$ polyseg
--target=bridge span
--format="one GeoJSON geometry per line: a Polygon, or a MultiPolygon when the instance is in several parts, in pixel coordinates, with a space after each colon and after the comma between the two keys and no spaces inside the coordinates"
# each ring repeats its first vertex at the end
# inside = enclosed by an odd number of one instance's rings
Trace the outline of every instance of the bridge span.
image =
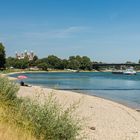
{"type": "Polygon", "coordinates": [[[133,64],[129,63],[93,63],[93,66],[131,66],[135,67],[136,66],[140,66],[140,64],[138,63],[131,63],[133,64]]]}

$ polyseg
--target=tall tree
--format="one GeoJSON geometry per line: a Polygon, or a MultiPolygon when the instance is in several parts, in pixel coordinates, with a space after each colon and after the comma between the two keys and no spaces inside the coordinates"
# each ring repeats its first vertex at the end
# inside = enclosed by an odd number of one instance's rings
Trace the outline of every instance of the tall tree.
{"type": "Polygon", "coordinates": [[[49,55],[46,59],[46,63],[47,63],[49,68],[57,69],[61,69],[61,63],[62,65],[61,59],[56,56],[52,55],[49,55]]]}
{"type": "Polygon", "coordinates": [[[81,65],[81,69],[86,70],[92,70],[92,63],[90,59],[91,58],[86,57],[88,56],[83,56],[82,58],[81,65]]]}
{"type": "Polygon", "coordinates": [[[6,60],[6,66],[5,64],[6,68],[14,67],[16,62],[17,62],[17,59],[13,57],[8,57],[6,60]]]}
{"type": "Polygon", "coordinates": [[[5,52],[5,48],[1,42],[0,44],[0,69],[1,69],[5,68],[6,58],[5,52]]]}

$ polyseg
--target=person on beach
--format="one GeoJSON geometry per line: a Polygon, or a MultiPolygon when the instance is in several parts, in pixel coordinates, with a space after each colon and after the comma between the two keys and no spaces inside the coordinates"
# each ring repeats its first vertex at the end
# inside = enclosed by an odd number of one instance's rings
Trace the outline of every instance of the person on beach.
{"type": "Polygon", "coordinates": [[[22,80],[20,83],[21,86],[30,86],[26,84],[25,84],[22,80]]]}

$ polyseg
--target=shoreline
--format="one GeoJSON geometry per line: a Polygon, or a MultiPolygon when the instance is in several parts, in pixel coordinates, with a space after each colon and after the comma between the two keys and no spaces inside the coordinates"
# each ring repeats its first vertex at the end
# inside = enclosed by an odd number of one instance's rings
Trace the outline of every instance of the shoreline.
{"type": "Polygon", "coordinates": [[[19,97],[28,97],[32,99],[39,96],[40,97],[39,102],[43,102],[43,101],[48,94],[49,93],[53,93],[53,96],[54,94],[56,100],[65,108],[80,100],[79,106],[76,110],[77,117],[81,118],[79,119],[85,118],[85,121],[84,132],[89,135],[87,139],[96,140],[118,140],[118,139],[122,140],[126,140],[127,136],[130,140],[134,138],[136,138],[133,140],[139,140],[140,138],[140,113],[135,110],[123,105],[113,101],[98,97],[79,93],[71,91],[59,90],[57,90],[49,88],[45,88],[38,86],[33,86],[31,87],[20,87],[18,94],[19,97]],[[95,130],[91,130],[91,127],[95,127],[95,130]]]}
{"type": "MultiPolygon", "coordinates": [[[[69,91],[80,94],[85,95],[91,96],[107,100],[112,101],[112,102],[120,104],[132,109],[137,111],[138,110],[139,112],[140,108],[140,107],[136,107],[136,104],[133,104],[129,103],[131,104],[121,101],[117,101],[110,98],[102,97],[101,97],[97,95],[93,95],[80,91],[66,90],[61,89],[64,91],[69,91]]],[[[22,73],[20,74],[31,73],[44,73],[48,72],[48,73],[50,72],[46,71],[23,71],[21,72],[13,72],[5,74],[1,74],[0,72],[0,76],[4,77],[8,77],[9,80],[13,80],[14,81],[19,79],[14,77],[9,76],[14,74],[18,74],[22,73]]],[[[47,87],[43,86],[39,85],[40,86],[38,87],[44,88],[48,88],[54,90],[60,90],[58,89],[52,88],[45,86],[47,87]]],[[[52,73],[56,72],[58,71],[52,71],[49,73],[52,73]]],[[[65,71],[59,71],[60,73],[65,71]]],[[[39,86],[37,85],[33,84],[35,85],[32,86],[39,86]]],[[[93,72],[95,72],[94,70],[93,72]]]]}
{"type": "Polygon", "coordinates": [[[122,101],[123,102],[119,101],[116,101],[112,99],[110,99],[106,97],[101,97],[97,95],[92,95],[88,93],[80,91],[69,90],[61,89],[50,88],[50,87],[38,85],[32,84],[34,85],[30,85],[34,87],[39,87],[45,89],[58,90],[59,91],[70,92],[74,93],[81,94],[81,97],[83,95],[88,96],[95,97],[109,101],[119,104],[134,110],[140,112],[140,105],[139,107],[135,107],[137,106],[133,104],[133,105],[127,103],[122,101]]]}
{"type": "MultiPolygon", "coordinates": [[[[97,73],[101,73],[99,72],[104,73],[112,73],[112,70],[103,70],[99,71],[95,70],[88,71],[90,70],[82,70],[78,72],[74,72],[66,70],[50,70],[46,71],[40,70],[22,70],[20,71],[16,70],[18,71],[14,71],[3,73],[4,72],[0,73],[0,75],[9,75],[21,73],[21,74],[24,73],[56,73],[54,72],[59,73],[64,73],[62,72],[71,73],[93,73],[91,72],[95,73],[93,72],[97,73]]],[[[140,70],[137,70],[137,73],[140,73],[140,70]]]]}
{"type": "MultiPolygon", "coordinates": [[[[66,91],[70,91],[84,95],[86,95],[95,97],[107,100],[112,102],[117,103],[124,106],[134,110],[137,111],[139,111],[140,109],[140,105],[139,107],[135,107],[137,106],[135,105],[128,104],[122,101],[123,102],[119,101],[116,101],[110,98],[105,97],[101,97],[97,95],[92,95],[87,93],[79,92],[81,91],[77,92],[79,91],[67,90],[63,90],[66,91]]],[[[41,87],[44,88],[46,87],[41,87]]]]}

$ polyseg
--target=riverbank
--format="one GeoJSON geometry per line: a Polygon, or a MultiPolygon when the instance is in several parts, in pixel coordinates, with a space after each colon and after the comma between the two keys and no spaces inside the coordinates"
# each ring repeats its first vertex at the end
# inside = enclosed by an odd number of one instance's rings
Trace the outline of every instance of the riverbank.
{"type": "MultiPolygon", "coordinates": [[[[8,79],[14,81],[12,80],[17,80],[17,78],[13,77],[11,77],[7,74],[0,73],[0,77],[7,77],[8,79]]],[[[16,73],[17,73],[17,72],[16,71],[16,73]]],[[[11,74],[12,74],[12,73],[11,72],[11,74]]],[[[13,74],[14,74],[14,73],[13,72],[13,74]]]]}
{"type": "MultiPolygon", "coordinates": [[[[63,73],[64,72],[71,73],[71,71],[63,70],[56,70],[42,71],[37,71],[23,70],[18,71],[20,70],[15,71],[17,70],[13,71],[7,72],[2,72],[0,73],[0,77],[6,77],[10,80],[17,80],[17,78],[9,76],[13,74],[18,74],[31,73],[47,73],[45,72],[52,73],[63,73]]],[[[98,72],[100,71],[93,70],[91,71],[79,71],[82,72],[88,72],[86,73],[91,72],[98,72]]]]}
{"type": "MultiPolygon", "coordinates": [[[[23,69],[25,70],[19,69],[11,69],[9,70],[1,71],[0,75],[1,74],[9,74],[22,73],[39,73],[43,72],[41,73],[46,72],[61,72],[59,73],[64,72],[72,72],[74,71],[66,70],[60,70],[54,69],[46,71],[40,70],[33,70],[23,69]]],[[[101,72],[96,70],[92,69],[94,70],[81,70],[78,72],[101,72]]],[[[101,71],[104,72],[109,72],[107,71],[101,71]]]]}
{"type": "Polygon", "coordinates": [[[88,136],[87,139],[92,140],[139,140],[140,138],[140,113],[134,110],[120,104],[104,99],[97,97],[86,95],[81,94],[69,91],[58,90],[54,90],[47,88],[43,88],[36,86],[32,86],[34,87],[20,87],[18,94],[19,97],[27,97],[34,98],[40,96],[39,100],[41,103],[45,99],[44,96],[46,96],[51,92],[53,93],[56,98],[56,100],[60,102],[63,106],[65,108],[74,103],[75,102],[79,102],[80,100],[79,106],[76,112],[77,116],[81,119],[85,118],[84,119],[83,124],[84,122],[84,131],[87,136],[88,136]]]}

